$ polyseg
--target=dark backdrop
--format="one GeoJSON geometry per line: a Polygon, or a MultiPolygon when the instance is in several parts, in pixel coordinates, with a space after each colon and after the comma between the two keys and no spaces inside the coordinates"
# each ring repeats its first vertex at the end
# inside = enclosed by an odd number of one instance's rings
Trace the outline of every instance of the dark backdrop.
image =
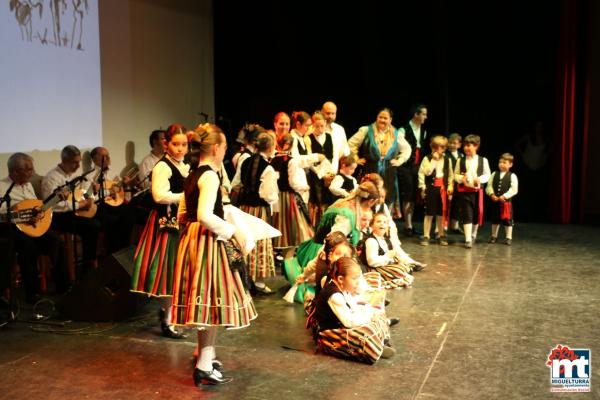
{"type": "MultiPolygon", "coordinates": [[[[556,100],[557,48],[559,29],[559,0],[503,1],[499,2],[429,0],[417,2],[389,1],[372,1],[354,5],[347,2],[322,2],[310,1],[214,2],[215,44],[216,119],[232,136],[246,121],[257,122],[271,129],[273,116],[279,111],[305,110],[309,112],[319,109],[325,100],[333,100],[338,106],[338,120],[350,136],[361,126],[374,121],[378,110],[385,106],[393,109],[395,125],[403,124],[410,118],[409,106],[417,101],[427,104],[429,109],[428,131],[432,133],[477,133],[483,138],[480,153],[488,157],[492,169],[496,168],[498,155],[507,151],[516,155],[515,140],[531,131],[535,121],[544,120],[549,139],[554,129],[556,100]]],[[[521,220],[545,220],[545,211],[540,215],[531,211],[532,194],[525,190],[527,183],[522,181],[521,206],[515,202],[521,220]]],[[[518,159],[513,170],[518,174],[521,167],[518,159]]]]}

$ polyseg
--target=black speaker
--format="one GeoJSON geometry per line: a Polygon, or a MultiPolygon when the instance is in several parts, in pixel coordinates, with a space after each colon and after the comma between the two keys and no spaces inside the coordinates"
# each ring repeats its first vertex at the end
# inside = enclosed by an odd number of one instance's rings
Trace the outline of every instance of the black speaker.
{"type": "Polygon", "coordinates": [[[92,321],[96,322],[119,321],[127,318],[133,315],[141,304],[140,296],[130,292],[131,278],[133,270],[133,259],[134,247],[130,246],[111,255],[105,259],[102,265],[86,274],[72,289],[64,298],[60,305],[60,310],[63,317],[76,321],[92,321]]]}

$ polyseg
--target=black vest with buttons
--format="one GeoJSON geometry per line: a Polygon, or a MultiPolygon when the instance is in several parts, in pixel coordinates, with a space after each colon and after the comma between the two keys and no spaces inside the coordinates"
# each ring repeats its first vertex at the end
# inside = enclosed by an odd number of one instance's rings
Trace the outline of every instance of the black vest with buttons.
{"type": "Polygon", "coordinates": [[[493,187],[494,194],[497,196],[501,196],[509,190],[511,185],[511,178],[512,172],[508,171],[503,177],[504,178],[500,179],[500,171],[496,171],[494,174],[494,178],[492,183],[493,187]]]}
{"type": "MultiPolygon", "coordinates": [[[[451,162],[449,157],[444,155],[443,169],[445,187],[448,188],[450,180],[454,178],[450,173],[450,162],[451,162]]],[[[435,169],[432,174],[428,176],[425,176],[424,180],[427,187],[431,187],[433,185],[436,175],[435,169]]],[[[425,157],[431,162],[432,158],[431,153],[425,157]]]]}

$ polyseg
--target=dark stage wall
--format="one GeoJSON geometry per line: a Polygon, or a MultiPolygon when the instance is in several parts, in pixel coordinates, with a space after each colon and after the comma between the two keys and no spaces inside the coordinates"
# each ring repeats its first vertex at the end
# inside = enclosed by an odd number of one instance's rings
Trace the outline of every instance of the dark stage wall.
{"type": "Polygon", "coordinates": [[[513,170],[522,178],[521,191],[515,203],[518,220],[548,221],[550,216],[549,187],[552,177],[549,161],[540,171],[532,171],[525,167],[515,144],[524,135],[532,133],[536,121],[544,121],[544,133],[550,149],[555,148],[556,105],[560,0],[509,1],[497,2],[428,0],[419,2],[365,2],[350,6],[345,2],[240,2],[235,7],[223,2],[215,2],[215,78],[217,119],[233,136],[245,121],[257,122],[271,128],[273,116],[279,111],[304,110],[310,112],[320,108],[323,101],[331,99],[338,105],[338,120],[351,136],[360,126],[373,122],[380,107],[391,107],[396,125],[404,124],[410,116],[408,110],[413,102],[425,102],[429,107],[428,130],[433,133],[459,132],[464,135],[474,133],[482,137],[481,153],[489,158],[492,169],[496,168],[498,156],[507,151],[518,156],[513,170]]]}

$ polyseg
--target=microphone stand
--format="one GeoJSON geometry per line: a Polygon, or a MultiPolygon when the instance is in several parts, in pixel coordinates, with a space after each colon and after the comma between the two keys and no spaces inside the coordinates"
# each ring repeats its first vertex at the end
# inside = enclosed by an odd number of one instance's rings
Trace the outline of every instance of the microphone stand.
{"type": "MultiPolygon", "coordinates": [[[[58,187],[57,190],[66,187],[68,187],[71,192],[71,197],[72,217],[73,215],[72,222],[73,246],[73,255],[76,268],[82,266],[82,264],[78,262],[78,252],[76,243],[75,239],[77,234],[77,223],[76,206],[75,191],[76,187],[81,181],[85,181],[88,179],[84,178],[89,174],[95,170],[93,169],[83,173],[83,174],[68,181],[63,185],[58,187]]],[[[76,280],[80,274],[76,273],[76,280]]],[[[77,272],[80,272],[80,268],[77,272]]]]}
{"type": "Polygon", "coordinates": [[[97,179],[98,179],[99,189],[98,195],[99,199],[98,201],[99,205],[104,204],[105,200],[105,172],[104,174],[105,168],[105,158],[103,155],[100,168],[100,172],[97,179]]]}
{"type": "Polygon", "coordinates": [[[6,276],[8,285],[9,316],[9,320],[12,321],[16,320],[18,305],[16,293],[17,288],[16,281],[11,280],[11,270],[15,263],[14,238],[11,217],[11,201],[10,194],[15,185],[14,180],[2,198],[0,198],[0,206],[4,203],[6,203],[7,215],[8,239],[8,263],[6,271],[6,276]]]}

